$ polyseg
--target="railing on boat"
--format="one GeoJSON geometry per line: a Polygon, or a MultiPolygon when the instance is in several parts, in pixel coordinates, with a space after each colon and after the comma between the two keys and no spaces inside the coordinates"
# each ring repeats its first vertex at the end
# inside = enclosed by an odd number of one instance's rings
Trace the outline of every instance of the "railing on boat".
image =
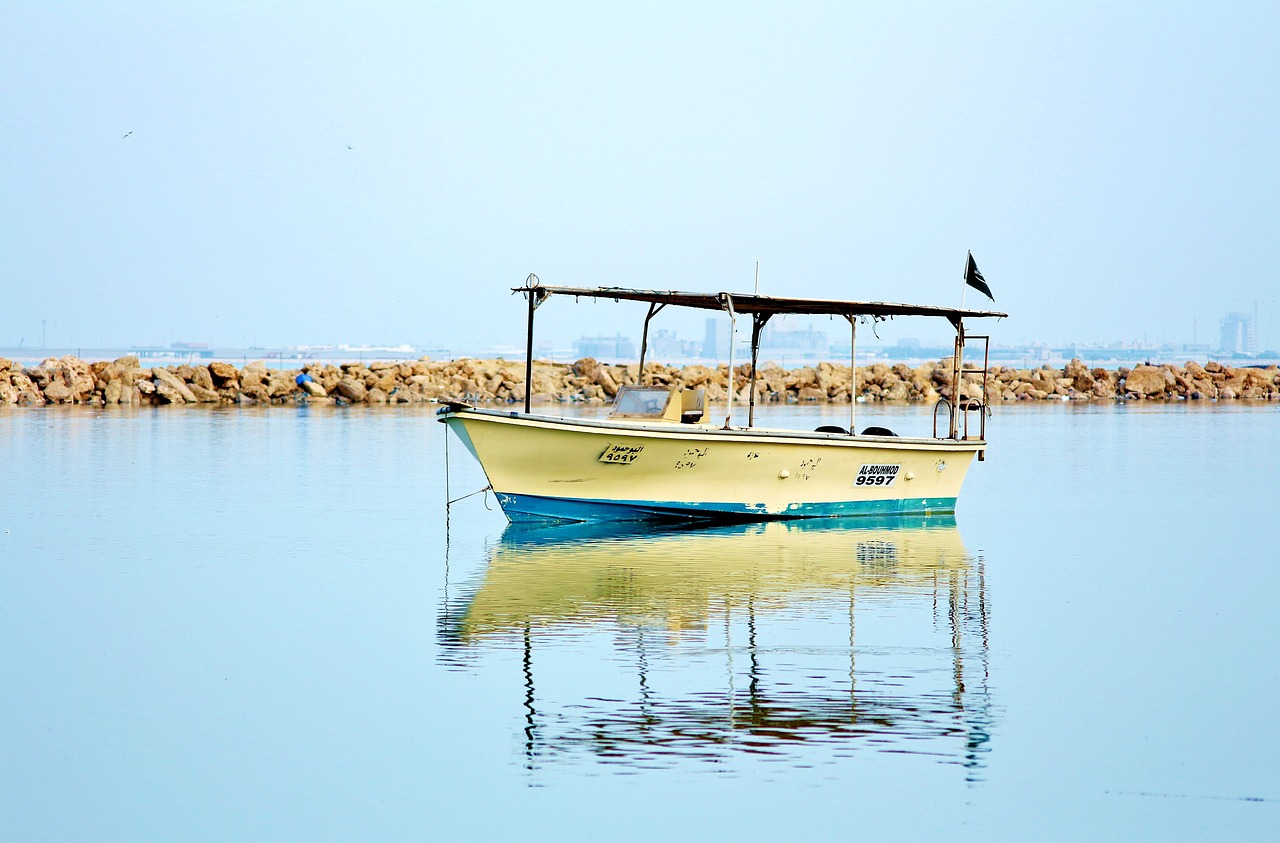
{"type": "MultiPolygon", "coordinates": [[[[935,405],[933,416],[933,438],[939,438],[938,427],[939,410],[944,406],[948,409],[947,438],[968,440],[974,438],[985,441],[985,421],[990,412],[989,405],[989,335],[966,335],[960,332],[956,341],[956,354],[952,359],[952,373],[951,396],[940,400],[935,405]],[[981,368],[965,365],[963,358],[963,348],[971,342],[975,344],[980,341],[983,346],[983,363],[981,368]],[[980,398],[974,399],[964,396],[964,375],[981,373],[980,398]],[[970,417],[975,411],[978,415],[978,433],[976,437],[970,436],[970,417]]],[[[984,458],[984,453],[980,451],[978,457],[980,461],[984,458]]]]}

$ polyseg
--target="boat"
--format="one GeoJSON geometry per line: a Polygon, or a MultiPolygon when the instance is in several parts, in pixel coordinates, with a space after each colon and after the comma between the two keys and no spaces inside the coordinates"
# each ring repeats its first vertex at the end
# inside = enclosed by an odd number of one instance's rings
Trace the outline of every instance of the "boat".
{"type": "Polygon", "coordinates": [[[647,303],[638,373],[643,378],[649,323],[667,306],[725,312],[734,330],[738,318],[751,318],[751,350],[745,425],[734,423],[735,371],[730,343],[728,393],[722,416],[711,408],[705,390],[626,385],[619,391],[608,418],[601,419],[533,414],[530,389],[525,389],[523,412],[479,407],[460,399],[442,401],[439,417],[480,464],[503,511],[510,521],[617,521],[682,520],[722,522],[875,515],[928,515],[954,512],[964,477],[974,458],[983,459],[986,447],[988,335],[966,335],[964,319],[1006,316],[998,312],[891,303],[781,297],[725,292],[703,293],[622,288],[547,286],[533,274],[512,291],[526,297],[528,312],[525,384],[532,384],[534,313],[551,297],[647,303]],[[851,331],[851,365],[855,379],[857,324],[907,316],[945,318],[956,330],[951,383],[972,378],[976,396],[955,389],[934,407],[932,437],[907,437],[875,425],[856,433],[856,400],[850,400],[849,427],[825,425],[808,432],[755,426],[757,360],[762,329],[771,317],[793,313],[847,318],[851,331]],[[982,346],[982,369],[965,367],[964,350],[967,344],[982,346]]]}

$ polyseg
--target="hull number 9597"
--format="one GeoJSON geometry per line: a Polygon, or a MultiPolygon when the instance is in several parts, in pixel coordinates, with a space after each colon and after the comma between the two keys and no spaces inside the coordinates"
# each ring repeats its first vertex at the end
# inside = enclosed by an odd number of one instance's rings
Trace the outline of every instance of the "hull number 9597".
{"type": "Polygon", "coordinates": [[[644,446],[629,446],[610,444],[597,461],[613,464],[629,464],[635,461],[642,451],[644,446]]]}
{"type": "Polygon", "coordinates": [[[901,465],[871,464],[862,464],[853,485],[859,487],[871,486],[878,487],[888,487],[893,485],[901,469],[901,465]]]}

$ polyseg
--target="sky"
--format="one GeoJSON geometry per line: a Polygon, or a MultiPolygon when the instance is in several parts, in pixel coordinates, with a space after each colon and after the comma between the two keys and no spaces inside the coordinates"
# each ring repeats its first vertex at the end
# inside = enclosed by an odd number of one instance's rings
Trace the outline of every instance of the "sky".
{"type": "MultiPolygon", "coordinates": [[[[534,272],[546,284],[751,292],[758,260],[761,293],[958,306],[966,253],[971,249],[996,298],[994,305],[970,289],[963,303],[1010,314],[990,327],[995,342],[1215,341],[1225,312],[1259,310],[1262,343],[1280,347],[1280,165],[1280,4],[1145,2],[525,3],[53,2],[0,5],[0,344],[96,346],[207,342],[215,345],[400,344],[449,348],[522,347],[525,309],[508,291],[534,272]]],[[[584,334],[638,334],[643,305],[578,306],[553,300],[539,310],[539,340],[567,343],[584,334]]],[[[946,336],[946,328],[916,321],[879,327],[882,338],[946,336]]],[[[663,317],[654,325],[700,337],[703,314],[663,317]]]]}

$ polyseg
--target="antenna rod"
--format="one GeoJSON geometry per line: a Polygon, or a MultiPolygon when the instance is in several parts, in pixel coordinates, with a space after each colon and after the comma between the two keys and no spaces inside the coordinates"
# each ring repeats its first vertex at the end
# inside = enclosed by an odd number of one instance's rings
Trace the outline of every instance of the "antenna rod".
{"type": "Polygon", "coordinates": [[[851,364],[850,405],[850,424],[849,431],[851,435],[856,433],[855,415],[856,411],[857,384],[856,363],[856,316],[849,314],[848,319],[851,326],[851,364]]]}
{"type": "Polygon", "coordinates": [[[736,324],[736,318],[731,295],[725,293],[724,297],[731,320],[730,327],[728,358],[728,392],[726,410],[725,430],[730,427],[734,400],[734,379],[733,352],[736,324]]]}

